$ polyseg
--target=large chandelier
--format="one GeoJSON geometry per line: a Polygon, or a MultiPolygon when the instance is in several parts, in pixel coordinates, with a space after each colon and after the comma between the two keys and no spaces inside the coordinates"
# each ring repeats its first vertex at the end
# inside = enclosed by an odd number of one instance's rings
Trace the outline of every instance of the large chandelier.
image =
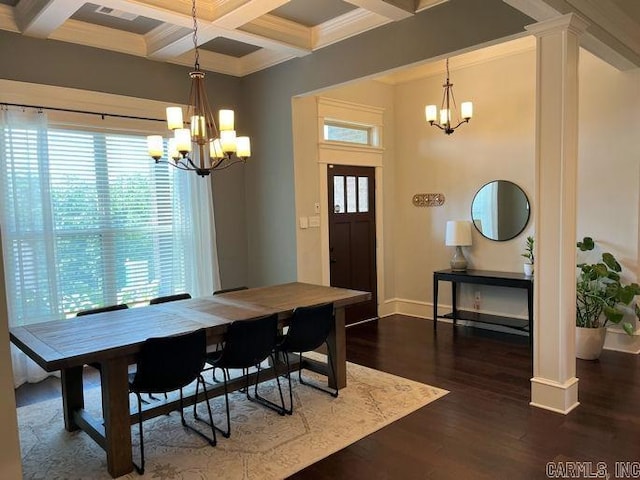
{"type": "Polygon", "coordinates": [[[443,130],[445,134],[449,135],[453,133],[458,127],[464,123],[468,123],[473,114],[473,107],[472,102],[465,102],[461,103],[461,111],[462,121],[457,117],[457,124],[452,127],[453,109],[457,112],[455,100],[453,92],[453,85],[450,81],[449,76],[449,60],[447,57],[446,62],[446,83],[443,85],[444,89],[440,114],[440,122],[437,123],[438,114],[436,105],[429,105],[425,107],[426,120],[431,125],[443,130]]]}
{"type": "MultiPolygon", "coordinates": [[[[174,135],[168,142],[168,156],[172,159],[165,162],[179,169],[193,171],[203,177],[208,175],[211,171],[224,169],[236,163],[243,162],[251,155],[249,136],[237,136],[234,127],[234,110],[219,110],[219,124],[217,125],[208,101],[204,81],[205,73],[200,69],[197,33],[196,1],[192,0],[193,40],[195,52],[195,60],[194,71],[190,72],[191,86],[187,115],[188,128],[184,127],[182,107],[170,107],[166,108],[168,129],[173,131],[174,135]]],[[[158,163],[162,162],[164,147],[163,137],[159,135],[147,136],[149,155],[158,163]]]]}

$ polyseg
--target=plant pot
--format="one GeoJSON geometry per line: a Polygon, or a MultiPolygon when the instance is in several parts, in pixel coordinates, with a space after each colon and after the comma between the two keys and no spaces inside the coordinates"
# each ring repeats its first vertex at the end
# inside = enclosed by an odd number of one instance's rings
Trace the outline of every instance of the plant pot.
{"type": "Polygon", "coordinates": [[[524,263],[523,266],[524,270],[524,274],[527,276],[532,276],[534,272],[534,265],[529,263],[524,263]]]}
{"type": "Polygon", "coordinates": [[[589,360],[594,360],[599,358],[604,344],[606,333],[606,327],[592,328],[576,327],[576,357],[580,359],[589,360]]]}

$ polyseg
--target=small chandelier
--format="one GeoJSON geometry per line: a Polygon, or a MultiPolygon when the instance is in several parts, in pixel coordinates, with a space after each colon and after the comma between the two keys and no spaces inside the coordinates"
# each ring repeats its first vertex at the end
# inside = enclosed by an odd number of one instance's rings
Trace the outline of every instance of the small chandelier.
{"type": "Polygon", "coordinates": [[[465,102],[461,103],[461,115],[464,120],[457,120],[458,124],[452,127],[452,108],[457,111],[453,91],[453,85],[449,79],[449,60],[447,57],[446,62],[446,83],[443,85],[444,89],[441,109],[440,110],[440,122],[436,123],[437,115],[437,105],[429,105],[425,107],[426,120],[431,125],[443,130],[445,134],[449,135],[453,133],[458,127],[464,123],[468,123],[473,114],[473,107],[472,102],[465,102]]]}
{"type": "MultiPolygon", "coordinates": [[[[190,72],[191,86],[187,115],[189,122],[189,128],[184,128],[182,107],[170,107],[166,108],[168,129],[174,131],[174,137],[168,140],[168,154],[171,160],[166,162],[179,169],[193,171],[203,177],[208,175],[211,171],[224,169],[236,163],[243,162],[251,155],[249,136],[237,136],[234,127],[234,110],[219,110],[219,121],[217,125],[207,98],[204,81],[205,73],[200,69],[197,33],[196,1],[192,0],[193,40],[195,52],[195,60],[194,71],[190,72]]],[[[148,153],[157,163],[161,163],[164,147],[163,137],[159,135],[147,136],[148,153]]]]}

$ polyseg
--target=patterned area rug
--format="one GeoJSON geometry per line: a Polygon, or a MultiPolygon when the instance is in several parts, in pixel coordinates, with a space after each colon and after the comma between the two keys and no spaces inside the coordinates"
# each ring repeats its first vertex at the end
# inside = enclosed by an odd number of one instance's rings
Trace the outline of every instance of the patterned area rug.
{"type": "MultiPolygon", "coordinates": [[[[335,398],[294,382],[294,414],[283,417],[248,400],[241,393],[231,394],[232,433],[228,440],[219,435],[217,447],[211,447],[199,436],[182,427],[178,412],[144,422],[146,465],[145,475],[141,477],[135,471],[121,478],[144,478],[164,480],[226,479],[279,479],[284,478],[345,447],[448,393],[444,390],[350,363],[347,367],[348,386],[335,398]]],[[[61,401],[56,399],[18,409],[24,475],[24,479],[110,479],[106,467],[106,456],[97,444],[82,432],[67,433],[63,427],[61,401]]],[[[87,409],[100,416],[100,389],[94,388],[84,393],[87,409]]],[[[224,399],[216,399],[211,402],[216,425],[225,426],[224,399]]],[[[134,460],[139,457],[137,424],[132,429],[134,460]]],[[[275,380],[260,386],[267,398],[276,391],[275,380]]],[[[192,413],[189,408],[184,413],[188,422],[193,422],[192,413]]],[[[313,380],[313,374],[305,371],[306,377],[313,380]]],[[[196,427],[207,426],[199,422],[196,427]]]]}

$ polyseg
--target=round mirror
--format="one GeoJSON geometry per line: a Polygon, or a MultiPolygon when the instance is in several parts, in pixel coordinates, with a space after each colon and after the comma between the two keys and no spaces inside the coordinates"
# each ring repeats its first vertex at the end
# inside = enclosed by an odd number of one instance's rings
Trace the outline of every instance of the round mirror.
{"type": "Polygon", "coordinates": [[[504,180],[496,180],[483,185],[474,196],[471,208],[471,212],[473,223],[477,230],[485,237],[492,240],[501,241],[509,240],[519,235],[527,225],[530,214],[530,207],[527,196],[519,186],[512,182],[504,180]]]}

